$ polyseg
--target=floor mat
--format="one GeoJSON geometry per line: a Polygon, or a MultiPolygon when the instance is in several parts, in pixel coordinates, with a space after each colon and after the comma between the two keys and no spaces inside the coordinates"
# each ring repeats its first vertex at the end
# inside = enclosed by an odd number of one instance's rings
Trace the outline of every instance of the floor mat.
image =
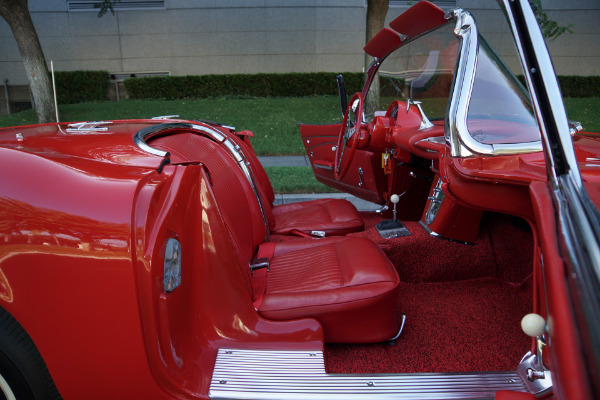
{"type": "Polygon", "coordinates": [[[523,226],[516,223],[509,216],[489,213],[484,216],[477,242],[471,245],[435,238],[428,234],[418,222],[410,221],[404,223],[412,235],[393,239],[382,239],[373,226],[381,220],[379,216],[372,213],[360,213],[365,221],[365,230],[348,235],[368,238],[379,244],[396,268],[401,281],[414,283],[458,281],[490,277],[494,277],[516,283],[523,282],[531,273],[533,251],[532,236],[527,225],[523,226]]]}
{"type": "Polygon", "coordinates": [[[331,373],[388,373],[498,371],[515,369],[520,359],[529,349],[532,340],[520,330],[520,319],[531,310],[531,280],[519,285],[509,283],[493,278],[454,282],[432,283],[401,283],[400,310],[407,315],[405,329],[395,345],[383,344],[359,345],[327,345],[325,354],[327,371],[331,373]]]}

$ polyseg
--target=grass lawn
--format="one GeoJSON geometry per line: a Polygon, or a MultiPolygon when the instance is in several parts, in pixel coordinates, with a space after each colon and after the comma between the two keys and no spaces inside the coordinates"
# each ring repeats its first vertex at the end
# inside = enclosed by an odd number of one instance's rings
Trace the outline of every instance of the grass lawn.
{"type": "MultiPolygon", "coordinates": [[[[84,103],[59,106],[62,121],[81,121],[149,118],[155,116],[176,114],[185,119],[207,119],[234,126],[239,130],[251,130],[255,135],[253,143],[258,155],[300,155],[305,153],[300,139],[297,123],[331,123],[341,120],[338,97],[334,96],[320,96],[318,97],[286,98],[266,98],[234,99],[224,98],[168,101],[152,100],[125,100],[118,102],[106,102],[84,103]]],[[[581,122],[586,132],[600,132],[600,97],[593,98],[566,98],[565,102],[568,115],[570,119],[581,122]]],[[[0,127],[30,124],[37,123],[33,109],[8,116],[0,116],[0,127]]]]}
{"type": "MultiPolygon", "coordinates": [[[[81,121],[150,118],[154,116],[178,114],[182,119],[207,119],[234,126],[239,130],[251,130],[255,134],[253,145],[259,155],[303,155],[304,150],[299,134],[297,123],[331,123],[341,120],[338,98],[333,96],[321,97],[283,98],[229,99],[224,98],[172,101],[146,100],[126,100],[118,102],[108,102],[86,103],[59,106],[62,121],[81,121]]],[[[315,180],[311,167],[267,167],[266,170],[276,193],[323,193],[336,191],[315,180]]],[[[565,98],[565,104],[569,118],[581,122],[586,132],[600,132],[600,97],[594,98],[565,98]]],[[[23,125],[36,123],[36,117],[33,109],[8,116],[0,116],[0,127],[23,125]]]]}
{"type": "MultiPolygon", "coordinates": [[[[61,121],[89,121],[148,118],[165,115],[178,115],[183,119],[204,119],[234,126],[239,130],[251,130],[254,134],[253,145],[259,155],[284,155],[303,154],[304,150],[299,134],[297,123],[327,123],[341,120],[338,97],[332,96],[318,96],[320,97],[231,99],[224,98],[168,101],[154,100],[125,100],[117,102],[99,102],[64,105],[59,105],[60,117],[61,121]]],[[[37,123],[33,109],[8,116],[0,116],[0,127],[23,125],[37,123]]]]}

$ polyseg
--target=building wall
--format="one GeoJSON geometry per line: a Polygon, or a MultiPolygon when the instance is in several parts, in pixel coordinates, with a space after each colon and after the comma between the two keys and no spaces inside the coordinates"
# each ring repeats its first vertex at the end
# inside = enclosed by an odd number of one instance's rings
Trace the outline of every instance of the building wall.
{"type": "MultiPolygon", "coordinates": [[[[121,11],[98,18],[96,12],[67,12],[67,0],[29,0],[30,10],[48,62],[53,59],[56,70],[106,70],[112,73],[121,72],[164,71],[173,75],[270,72],[361,71],[364,63],[363,53],[366,6],[365,0],[166,0],[166,10],[151,10],[121,11]]],[[[563,24],[573,23],[574,34],[566,34],[549,44],[558,74],[599,75],[600,46],[600,0],[580,0],[573,2],[558,0],[542,0],[549,16],[563,24]]],[[[478,21],[484,34],[488,34],[500,48],[499,54],[507,53],[510,39],[499,32],[502,18],[494,0],[457,0],[457,6],[478,12],[478,21]]],[[[18,50],[8,25],[0,18],[0,80],[9,79],[9,85],[25,85],[27,81],[18,50]]],[[[388,23],[407,8],[391,6],[388,15],[388,23]]]]}

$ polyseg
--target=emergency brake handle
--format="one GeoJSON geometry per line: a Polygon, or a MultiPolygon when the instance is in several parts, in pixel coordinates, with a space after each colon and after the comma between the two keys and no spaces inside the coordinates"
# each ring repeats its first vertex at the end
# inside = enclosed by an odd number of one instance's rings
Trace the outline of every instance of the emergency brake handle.
{"type": "Polygon", "coordinates": [[[342,119],[344,118],[344,115],[348,105],[347,93],[345,84],[342,73],[336,76],[336,81],[337,83],[341,109],[342,119]]]}

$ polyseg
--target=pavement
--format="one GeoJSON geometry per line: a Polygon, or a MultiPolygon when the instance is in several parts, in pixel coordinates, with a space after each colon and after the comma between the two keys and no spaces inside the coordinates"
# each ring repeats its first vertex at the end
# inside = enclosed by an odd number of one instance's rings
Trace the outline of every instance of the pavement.
{"type": "MultiPolygon", "coordinates": [[[[346,193],[333,192],[335,193],[292,194],[276,194],[274,204],[284,204],[317,199],[322,198],[339,198],[347,200],[354,204],[359,211],[373,211],[379,209],[380,205],[363,200],[346,193]]],[[[301,167],[310,166],[310,164],[305,156],[263,156],[258,159],[264,167],[301,167]]]]}

